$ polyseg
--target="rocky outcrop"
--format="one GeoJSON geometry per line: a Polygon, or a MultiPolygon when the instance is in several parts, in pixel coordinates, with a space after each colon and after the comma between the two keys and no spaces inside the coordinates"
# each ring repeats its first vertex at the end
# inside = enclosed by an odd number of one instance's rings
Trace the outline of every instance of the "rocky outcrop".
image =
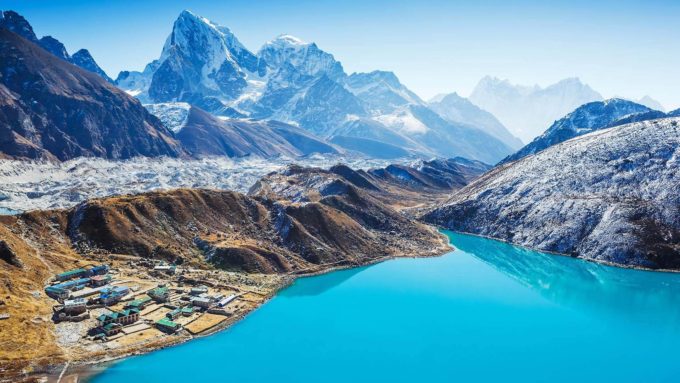
{"type": "Polygon", "coordinates": [[[4,261],[10,265],[17,267],[22,267],[22,264],[15,253],[12,249],[10,245],[4,240],[0,240],[0,259],[4,261]]]}
{"type": "Polygon", "coordinates": [[[680,181],[678,175],[680,152],[680,118],[669,118],[635,123],[594,132],[551,147],[537,154],[494,168],[455,194],[448,201],[423,215],[424,220],[450,229],[492,237],[536,249],[555,252],[622,265],[658,268],[680,269],[680,181]]]}

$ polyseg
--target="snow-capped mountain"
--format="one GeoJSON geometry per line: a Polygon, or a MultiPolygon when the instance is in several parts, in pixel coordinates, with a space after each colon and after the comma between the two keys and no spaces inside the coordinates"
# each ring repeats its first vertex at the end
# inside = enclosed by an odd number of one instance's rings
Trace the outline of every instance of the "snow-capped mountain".
{"type": "Polygon", "coordinates": [[[499,139],[507,145],[514,149],[518,149],[522,147],[523,143],[520,139],[512,135],[502,123],[492,114],[474,104],[467,99],[455,93],[445,94],[437,96],[428,102],[429,107],[444,118],[452,122],[456,122],[468,124],[479,128],[499,139]]]}
{"type": "Polygon", "coordinates": [[[67,61],[84,69],[95,73],[99,75],[107,81],[113,84],[113,81],[97,64],[90,54],[86,49],[81,49],[72,56],[70,56],[64,45],[58,40],[51,36],[45,36],[38,39],[30,23],[22,16],[15,12],[11,11],[0,11],[0,28],[7,29],[40,46],[47,51],[63,60],[67,61]]]}
{"type": "Polygon", "coordinates": [[[451,229],[496,238],[532,248],[625,265],[634,265],[655,268],[680,268],[680,220],[680,176],[680,118],[667,118],[635,123],[597,131],[563,142],[534,155],[496,167],[452,196],[448,201],[425,215],[425,221],[451,229]]]}
{"type": "Polygon", "coordinates": [[[591,102],[581,106],[553,124],[540,136],[514,154],[505,158],[502,162],[514,161],[539,152],[549,147],[581,135],[616,125],[662,117],[666,116],[662,112],[654,111],[647,107],[627,100],[619,99],[611,99],[604,101],[591,102]]]}
{"type": "Polygon", "coordinates": [[[514,150],[494,136],[474,126],[453,121],[443,121],[416,95],[404,86],[393,73],[380,71],[347,75],[339,61],[316,45],[289,35],[282,35],[266,43],[254,54],[242,45],[230,30],[185,10],[175,22],[159,59],[147,65],[143,72],[121,72],[116,81],[117,85],[146,103],[186,102],[220,116],[276,120],[296,125],[320,137],[350,149],[381,157],[395,155],[442,156],[467,156],[493,164],[514,150]]]}
{"type": "Polygon", "coordinates": [[[577,78],[569,78],[544,88],[537,86],[524,86],[511,84],[509,81],[487,76],[481,79],[469,97],[470,101],[491,113],[501,121],[511,133],[525,142],[529,142],[544,131],[543,130],[553,122],[579,106],[589,102],[603,100],[602,96],[577,78]]]}
{"type": "Polygon", "coordinates": [[[226,108],[222,100],[232,100],[237,98],[248,84],[246,80],[249,71],[256,70],[257,61],[254,55],[242,46],[233,34],[226,28],[218,26],[205,19],[184,10],[175,22],[171,33],[167,39],[147,90],[149,98],[155,102],[185,101],[214,111],[226,108]]]}
{"type": "Polygon", "coordinates": [[[394,112],[398,108],[408,105],[421,105],[425,103],[414,93],[404,86],[393,72],[383,71],[374,71],[369,73],[353,73],[345,79],[345,83],[348,90],[358,97],[366,104],[370,111],[378,114],[382,114],[394,112]]]}

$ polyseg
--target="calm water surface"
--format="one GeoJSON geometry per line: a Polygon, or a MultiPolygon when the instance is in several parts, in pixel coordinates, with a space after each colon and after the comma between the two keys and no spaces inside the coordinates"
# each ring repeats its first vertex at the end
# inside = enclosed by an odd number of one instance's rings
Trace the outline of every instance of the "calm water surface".
{"type": "Polygon", "coordinates": [[[348,382],[452,382],[456,381],[591,382],[680,382],[680,275],[613,268],[564,257],[547,255],[476,237],[447,233],[457,250],[439,258],[395,260],[368,267],[301,279],[247,318],[227,331],[168,349],[117,362],[92,379],[96,382],[348,382]]]}

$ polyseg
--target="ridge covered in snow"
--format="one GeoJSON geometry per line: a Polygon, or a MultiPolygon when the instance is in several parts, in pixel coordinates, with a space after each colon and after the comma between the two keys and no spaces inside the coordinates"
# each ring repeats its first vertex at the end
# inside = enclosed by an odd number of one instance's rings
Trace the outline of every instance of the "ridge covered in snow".
{"type": "Polygon", "coordinates": [[[454,230],[488,236],[539,250],[550,251],[623,265],[680,269],[680,146],[680,118],[667,118],[634,123],[593,132],[561,143],[517,161],[498,166],[470,184],[424,216],[426,221],[454,230]]]}
{"type": "Polygon", "coordinates": [[[540,136],[514,154],[505,158],[502,162],[515,161],[528,155],[536,153],[549,147],[572,138],[589,133],[593,131],[621,124],[618,120],[629,118],[631,122],[662,117],[654,114],[650,115],[646,114],[653,111],[647,107],[633,102],[621,99],[611,99],[603,101],[598,101],[584,104],[554,123],[540,136]],[[644,118],[634,119],[637,117],[645,116],[644,118]]]}

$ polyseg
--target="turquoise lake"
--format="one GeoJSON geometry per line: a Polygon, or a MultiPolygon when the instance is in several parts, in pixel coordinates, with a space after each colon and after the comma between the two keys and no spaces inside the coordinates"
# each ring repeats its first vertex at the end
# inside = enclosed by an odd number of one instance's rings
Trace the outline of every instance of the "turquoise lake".
{"type": "Polygon", "coordinates": [[[223,332],[178,346],[116,362],[91,380],[95,382],[428,382],[480,381],[565,382],[680,382],[680,274],[648,272],[610,267],[565,257],[537,253],[492,240],[446,232],[457,250],[438,258],[398,259],[371,266],[300,279],[238,324],[223,332]]]}

